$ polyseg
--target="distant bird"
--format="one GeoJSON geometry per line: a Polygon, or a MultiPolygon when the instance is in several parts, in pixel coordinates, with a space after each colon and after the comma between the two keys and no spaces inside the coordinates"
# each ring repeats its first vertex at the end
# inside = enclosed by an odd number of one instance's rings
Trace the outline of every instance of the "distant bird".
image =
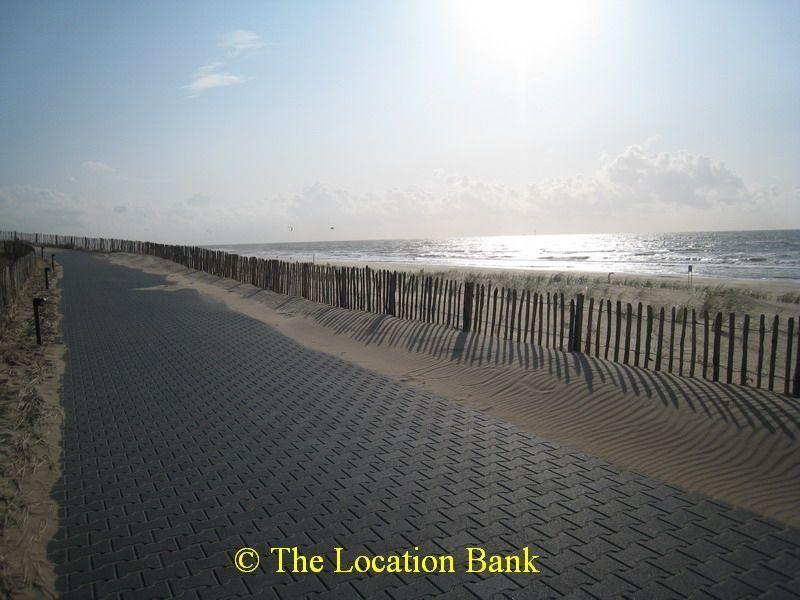
{"type": "Polygon", "coordinates": [[[330,230],[334,230],[334,227],[332,226],[330,226],[330,230]]]}
{"type": "Polygon", "coordinates": [[[612,272],[609,272],[608,275],[608,283],[611,283],[611,279],[614,274],[616,273],[612,272]]]}
{"type": "Polygon", "coordinates": [[[293,231],[293,226],[289,225],[291,226],[288,226],[288,229],[291,231],[293,231]]]}

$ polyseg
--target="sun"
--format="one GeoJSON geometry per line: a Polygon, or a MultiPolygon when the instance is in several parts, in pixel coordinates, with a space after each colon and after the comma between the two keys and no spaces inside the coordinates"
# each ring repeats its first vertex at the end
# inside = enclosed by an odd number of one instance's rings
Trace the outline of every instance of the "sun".
{"type": "Polygon", "coordinates": [[[559,53],[570,51],[579,40],[585,24],[591,19],[592,3],[580,0],[541,1],[537,0],[461,0],[456,3],[458,19],[469,42],[477,47],[480,51],[518,59],[547,59],[559,53]]]}

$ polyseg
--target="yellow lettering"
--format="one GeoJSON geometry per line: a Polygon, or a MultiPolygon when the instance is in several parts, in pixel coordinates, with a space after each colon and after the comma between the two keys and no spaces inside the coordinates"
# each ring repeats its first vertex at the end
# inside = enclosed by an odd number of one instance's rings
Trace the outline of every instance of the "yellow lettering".
{"type": "Polygon", "coordinates": [[[503,573],[503,557],[499,555],[491,555],[489,558],[489,573],[503,573]]]}
{"type": "Polygon", "coordinates": [[[372,558],[371,566],[373,573],[382,573],[385,569],[384,564],[385,558],[382,556],[376,556],[372,558]]]}
{"type": "Polygon", "coordinates": [[[528,547],[524,547],[524,558],[526,562],[525,568],[525,572],[535,573],[539,573],[539,570],[537,569],[534,561],[541,557],[538,555],[531,555],[528,547]]]}
{"type": "Polygon", "coordinates": [[[277,552],[276,563],[277,561],[277,566],[275,570],[276,573],[286,573],[283,560],[285,554],[291,552],[292,548],[286,547],[274,547],[270,549],[270,554],[273,554],[277,552]]]}
{"type": "Polygon", "coordinates": [[[486,560],[485,562],[486,551],[478,547],[467,547],[466,550],[467,551],[468,565],[466,573],[481,573],[486,571],[487,565],[486,560]],[[479,568],[474,568],[476,562],[479,566],[479,568]]]}
{"type": "Polygon", "coordinates": [[[339,547],[335,547],[335,554],[336,558],[335,565],[335,571],[333,572],[340,573],[350,573],[353,571],[353,567],[351,566],[346,570],[342,569],[342,552],[343,548],[339,547]]]}
{"type": "Polygon", "coordinates": [[[310,558],[309,564],[310,570],[314,573],[318,573],[322,572],[323,568],[323,563],[324,561],[323,556],[315,555],[310,558]]]}

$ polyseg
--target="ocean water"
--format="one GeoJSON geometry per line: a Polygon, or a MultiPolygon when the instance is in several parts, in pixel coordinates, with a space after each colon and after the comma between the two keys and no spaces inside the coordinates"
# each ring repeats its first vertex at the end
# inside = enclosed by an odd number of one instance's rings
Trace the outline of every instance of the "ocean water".
{"type": "Polygon", "coordinates": [[[628,273],[659,275],[686,275],[690,264],[696,276],[722,278],[785,279],[800,281],[800,230],[777,231],[703,232],[654,234],[609,234],[496,236],[441,239],[379,240],[218,245],[210,247],[243,255],[290,260],[325,262],[362,262],[380,268],[391,268],[391,263],[413,263],[421,267],[474,267],[628,273]]]}

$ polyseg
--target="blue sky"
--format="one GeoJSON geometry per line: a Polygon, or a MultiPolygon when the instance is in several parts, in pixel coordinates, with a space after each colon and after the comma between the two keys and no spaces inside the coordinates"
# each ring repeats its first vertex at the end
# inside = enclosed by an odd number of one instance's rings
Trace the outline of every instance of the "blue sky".
{"type": "Polygon", "coordinates": [[[800,227],[800,6],[799,2],[541,2],[464,0],[443,2],[4,2],[0,8],[0,220],[6,228],[202,243],[506,234],[800,227]]]}

